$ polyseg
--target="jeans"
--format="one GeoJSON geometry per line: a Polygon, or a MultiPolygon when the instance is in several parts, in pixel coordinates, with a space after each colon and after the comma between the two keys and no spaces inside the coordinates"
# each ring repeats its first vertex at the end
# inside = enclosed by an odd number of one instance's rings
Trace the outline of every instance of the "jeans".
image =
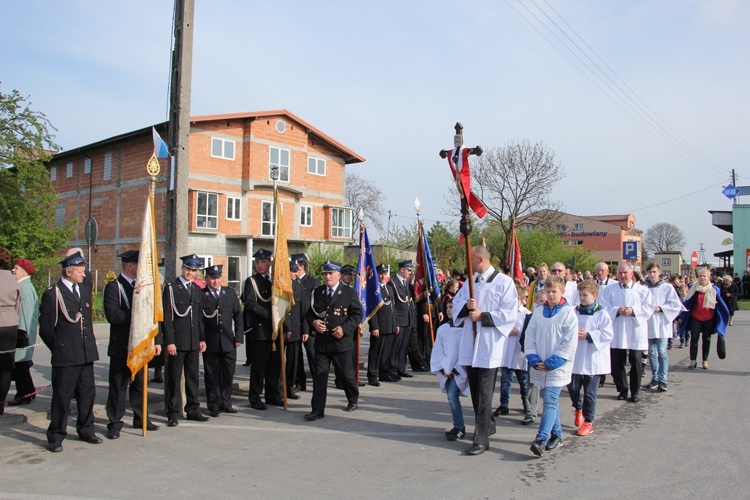
{"type": "Polygon", "coordinates": [[[652,381],[665,386],[667,385],[668,366],[667,345],[668,338],[659,338],[657,339],[648,339],[649,351],[649,358],[652,374],[652,381]]]}
{"type": "Polygon", "coordinates": [[[538,412],[538,403],[539,397],[540,387],[533,384],[529,382],[527,393],[527,414],[531,415],[536,417],[538,412]]]}
{"type": "Polygon", "coordinates": [[[445,389],[450,407],[453,421],[453,426],[462,430],[465,426],[462,408],[460,401],[460,390],[456,382],[454,376],[446,380],[445,389]]]}
{"type": "Polygon", "coordinates": [[[513,374],[515,372],[519,387],[520,394],[523,402],[524,414],[529,413],[528,394],[528,381],[529,375],[527,370],[511,370],[513,369],[502,367],[501,372],[500,406],[508,409],[510,398],[513,374]]]}
{"type": "Polygon", "coordinates": [[[537,441],[541,441],[546,444],[551,435],[562,436],[562,431],[559,413],[559,397],[562,387],[545,387],[541,389],[543,397],[543,411],[540,424],[536,438],[537,441]]]}
{"type": "Polygon", "coordinates": [[[573,374],[572,376],[571,383],[567,386],[569,394],[573,407],[577,410],[582,410],[585,421],[590,423],[594,422],[598,389],[602,376],[598,375],[591,376],[587,375],[573,374]]]}

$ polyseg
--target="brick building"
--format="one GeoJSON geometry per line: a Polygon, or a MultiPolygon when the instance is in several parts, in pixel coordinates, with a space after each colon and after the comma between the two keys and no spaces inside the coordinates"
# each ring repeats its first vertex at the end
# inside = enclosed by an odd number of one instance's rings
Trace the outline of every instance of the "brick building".
{"type": "MultiPolygon", "coordinates": [[[[191,117],[188,188],[189,228],[187,252],[199,254],[206,264],[224,264],[227,284],[239,286],[251,268],[250,256],[259,248],[273,249],[274,228],[273,193],[270,166],[279,167],[278,189],[290,252],[301,252],[310,241],[341,244],[351,241],[352,211],[344,202],[344,174],[346,165],[363,162],[364,158],[293,114],[284,110],[191,117]]],[[[116,254],[139,245],[141,221],[149,186],[146,164],[153,151],[151,126],[56,154],[47,166],[58,196],[57,222],[78,218],[76,233],[70,245],[86,249],[85,226],[90,214],[98,223],[97,251],[91,255],[91,269],[99,271],[98,286],[103,286],[105,272],[120,269],[116,254]]],[[[162,259],[166,227],[167,162],[162,160],[162,170],[157,180],[155,202],[158,240],[162,259]]],[[[162,137],[166,137],[166,122],[155,126],[162,137]]]]}

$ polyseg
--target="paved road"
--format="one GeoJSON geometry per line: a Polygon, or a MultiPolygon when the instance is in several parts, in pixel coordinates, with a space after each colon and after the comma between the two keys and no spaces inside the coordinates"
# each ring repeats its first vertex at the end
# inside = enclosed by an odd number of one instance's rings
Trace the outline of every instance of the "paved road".
{"type": "MultiPolygon", "coordinates": [[[[90,445],[76,441],[72,426],[63,453],[53,454],[44,449],[50,391],[41,394],[30,406],[9,408],[0,419],[1,498],[130,498],[138,496],[149,498],[401,498],[544,498],[567,499],[592,498],[748,498],[750,487],[748,439],[748,367],[750,312],[739,311],[728,337],[729,359],[718,361],[713,345],[709,370],[687,370],[688,349],[670,350],[670,392],[645,395],[639,404],[616,401],[612,383],[601,389],[594,435],[584,438],[573,436],[572,416],[566,395],[561,399],[565,446],[537,460],[528,449],[537,427],[520,425],[521,414],[518,393],[513,393],[511,414],[499,419],[498,433],[491,439],[491,450],[479,457],[461,455],[470,442],[447,443],[442,432],[450,427],[450,410],[432,375],[421,373],[402,383],[363,388],[358,412],[346,414],[344,394],[332,388],[325,419],[310,424],[302,416],[309,411],[309,391],[286,411],[273,407],[262,413],[245,407],[248,368],[238,367],[241,392],[236,399],[238,415],[223,415],[206,423],[182,422],[178,428],[163,428],[142,438],[136,430],[126,429],[119,440],[90,445]]],[[[49,376],[48,353],[44,347],[37,349],[35,379],[39,385],[49,376]]],[[[97,406],[97,426],[104,435],[107,423],[102,406],[97,406]]],[[[97,378],[106,386],[106,356],[97,366],[97,378]]],[[[469,399],[463,403],[469,426],[472,422],[469,399]]],[[[98,390],[97,404],[105,402],[106,390],[98,390]]],[[[160,387],[152,385],[153,401],[159,398],[160,387]]]]}

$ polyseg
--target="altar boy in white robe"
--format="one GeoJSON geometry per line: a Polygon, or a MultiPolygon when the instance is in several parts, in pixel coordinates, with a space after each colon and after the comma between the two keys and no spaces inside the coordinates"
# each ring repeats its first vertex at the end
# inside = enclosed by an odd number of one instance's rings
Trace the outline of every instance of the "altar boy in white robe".
{"type": "Polygon", "coordinates": [[[590,435],[593,431],[593,424],[595,417],[596,401],[600,378],[610,371],[610,346],[613,336],[613,330],[612,321],[608,313],[598,303],[599,286],[593,279],[578,284],[578,295],[581,303],[575,309],[578,320],[578,344],[573,364],[573,375],[568,390],[575,411],[574,424],[578,428],[577,435],[582,436],[590,435]]]}
{"type": "Polygon", "coordinates": [[[611,373],[618,392],[617,400],[626,400],[634,403],[639,401],[639,393],[643,370],[642,355],[648,347],[648,320],[655,309],[651,303],[651,295],[646,287],[634,281],[632,268],[628,262],[622,262],[617,269],[617,283],[606,287],[599,296],[599,302],[608,312],[613,322],[613,339],[611,345],[611,373]],[[629,361],[631,367],[629,380],[630,398],[628,398],[628,379],[626,371],[626,361],[629,361]]]}
{"type": "Polygon", "coordinates": [[[648,342],[649,358],[652,375],[650,383],[645,388],[653,391],[666,392],[668,383],[668,363],[667,344],[673,333],[673,322],[682,310],[686,310],[673,286],[661,279],[661,270],[656,263],[651,263],[647,268],[647,276],[644,282],[651,294],[651,302],[654,308],[652,316],[648,319],[648,342]]]}
{"type": "Polygon", "coordinates": [[[474,298],[470,298],[470,287],[468,283],[459,290],[454,299],[454,309],[457,313],[454,322],[457,326],[463,326],[459,351],[459,361],[467,370],[475,416],[475,429],[472,447],[465,452],[469,455],[479,455],[489,449],[489,436],[495,433],[496,426],[492,412],[492,398],[498,370],[502,362],[506,338],[515,325],[518,306],[516,288],[513,280],[495,269],[491,264],[489,250],[483,246],[476,246],[471,249],[471,261],[474,272],[474,298]]]}

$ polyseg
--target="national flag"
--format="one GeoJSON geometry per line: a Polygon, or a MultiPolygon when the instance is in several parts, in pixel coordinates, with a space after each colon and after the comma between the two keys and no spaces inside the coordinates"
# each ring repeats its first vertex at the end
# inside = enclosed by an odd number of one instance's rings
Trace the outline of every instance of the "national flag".
{"type": "Polygon", "coordinates": [[[156,128],[152,127],[152,132],[154,147],[154,154],[159,158],[169,158],[169,150],[168,146],[155,129],[156,128]]]}
{"type": "Polygon", "coordinates": [[[153,344],[159,330],[159,324],[163,319],[163,310],[160,281],[157,262],[158,256],[156,237],[153,194],[149,194],[142,223],[141,240],[137,274],[134,285],[134,290],[131,308],[131,323],[128,350],[127,364],[131,371],[132,378],[147,365],[154,356],[153,344]]]}
{"type": "Polygon", "coordinates": [[[434,265],[424,227],[420,220],[419,227],[416,261],[417,265],[414,284],[415,296],[417,301],[428,299],[431,304],[435,302],[440,296],[440,287],[434,265]]]}
{"type": "Polygon", "coordinates": [[[362,228],[360,239],[360,248],[355,281],[355,289],[358,293],[358,297],[363,309],[363,319],[360,326],[363,326],[378,310],[383,304],[382,295],[380,289],[380,285],[376,271],[376,264],[367,233],[366,228],[362,228]]]}
{"type": "Polygon", "coordinates": [[[487,209],[483,203],[471,190],[471,179],[469,159],[469,148],[463,147],[459,148],[454,148],[447,157],[450,168],[459,188],[466,198],[469,206],[476,215],[481,219],[486,215],[487,209]],[[454,156],[458,157],[458,162],[454,164],[454,156]]]}
{"type": "Polygon", "coordinates": [[[282,330],[282,326],[287,313],[295,303],[293,295],[291,275],[289,265],[289,254],[287,240],[285,235],[284,224],[280,203],[277,198],[276,203],[276,233],[274,253],[273,280],[272,305],[272,324],[274,329],[272,334],[273,348],[275,350],[275,342],[279,334],[282,330]]]}
{"type": "Polygon", "coordinates": [[[525,281],[525,279],[521,259],[521,252],[516,230],[514,223],[512,226],[508,245],[507,258],[506,262],[510,277],[518,279],[522,285],[525,281]]]}

